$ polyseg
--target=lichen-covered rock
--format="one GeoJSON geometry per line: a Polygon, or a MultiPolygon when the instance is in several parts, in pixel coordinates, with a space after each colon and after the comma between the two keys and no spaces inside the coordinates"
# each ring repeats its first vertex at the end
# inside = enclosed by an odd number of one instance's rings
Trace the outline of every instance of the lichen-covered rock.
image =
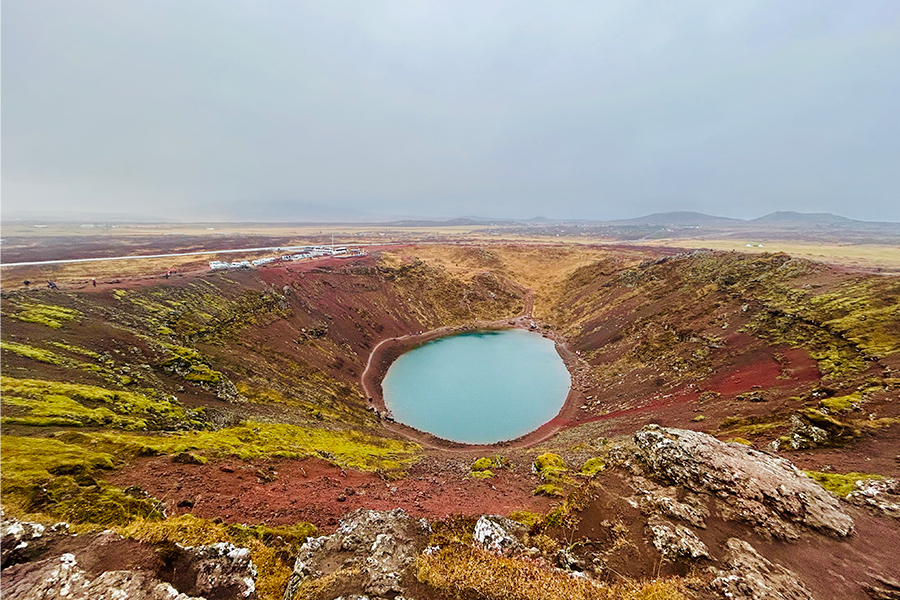
{"type": "Polygon", "coordinates": [[[40,524],[4,518],[0,524],[0,560],[3,568],[15,562],[19,562],[25,558],[33,548],[35,541],[43,537],[46,528],[40,524]]]}
{"type": "Polygon", "coordinates": [[[724,443],[704,433],[649,425],[637,432],[634,439],[642,459],[653,473],[695,492],[712,493],[720,499],[719,507],[724,517],[749,522],[761,533],[788,539],[799,537],[795,523],[840,537],[849,535],[853,527],[852,518],[842,510],[839,501],[783,458],[774,457],[741,445],[724,443]]]}
{"type": "Polygon", "coordinates": [[[220,594],[226,590],[235,597],[244,598],[255,598],[255,583],[257,572],[255,567],[251,561],[249,549],[236,546],[230,543],[218,543],[208,546],[201,546],[185,549],[193,553],[192,568],[196,573],[195,589],[204,596],[216,592],[220,594]]]}
{"type": "Polygon", "coordinates": [[[101,598],[126,598],[130,600],[204,600],[180,593],[169,584],[159,581],[144,571],[106,571],[93,578],[78,566],[76,558],[73,554],[67,554],[31,563],[17,565],[15,576],[5,573],[3,596],[9,598],[19,600],[95,600],[101,598]]]}
{"type": "Polygon", "coordinates": [[[715,570],[718,576],[711,584],[712,588],[720,593],[728,600],[813,600],[812,594],[793,572],[780,565],[772,563],[763,557],[747,542],[731,537],[726,543],[727,551],[724,557],[729,570],[715,570]]]}
{"type": "Polygon", "coordinates": [[[522,548],[522,544],[517,540],[517,535],[524,533],[524,526],[507,518],[494,515],[487,515],[479,518],[476,524],[473,536],[475,545],[498,555],[509,555],[522,548]]]}
{"type": "Polygon", "coordinates": [[[650,533],[650,540],[663,557],[669,560],[711,558],[706,545],[698,538],[694,532],[683,526],[673,524],[655,515],[648,520],[647,527],[650,533]]]}
{"type": "Polygon", "coordinates": [[[425,547],[430,529],[426,521],[414,519],[400,508],[390,511],[380,511],[360,509],[347,515],[333,535],[307,539],[301,548],[295,561],[293,572],[284,595],[285,600],[292,600],[304,582],[343,570],[348,573],[360,573],[360,592],[371,598],[393,598],[404,593],[403,580],[418,553],[425,547]]]}
{"type": "Polygon", "coordinates": [[[894,479],[878,480],[874,479],[858,480],[855,484],[856,489],[847,495],[847,500],[856,505],[869,507],[889,516],[900,519],[900,480],[894,479]]]}

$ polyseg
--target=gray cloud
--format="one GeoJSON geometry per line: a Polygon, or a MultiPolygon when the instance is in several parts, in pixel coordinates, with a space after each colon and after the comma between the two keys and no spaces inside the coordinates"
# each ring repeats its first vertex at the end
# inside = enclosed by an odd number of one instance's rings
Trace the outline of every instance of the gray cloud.
{"type": "Polygon", "coordinates": [[[828,211],[859,219],[900,221],[900,4],[893,1],[649,1],[617,0],[601,3],[475,2],[314,2],[5,0],[2,17],[2,211],[69,209],[143,213],[177,218],[203,206],[295,201],[376,214],[616,218],[663,210],[697,210],[729,216],[754,217],[775,210],[828,211]]]}

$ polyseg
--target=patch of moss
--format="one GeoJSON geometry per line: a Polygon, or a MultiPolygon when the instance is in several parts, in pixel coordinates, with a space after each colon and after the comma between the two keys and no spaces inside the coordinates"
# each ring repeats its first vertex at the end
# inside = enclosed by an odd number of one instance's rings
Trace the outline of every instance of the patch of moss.
{"type": "Polygon", "coordinates": [[[52,439],[2,436],[0,440],[0,450],[3,456],[3,469],[0,475],[4,502],[29,512],[39,511],[74,523],[91,523],[103,526],[127,523],[136,517],[159,518],[163,515],[159,503],[151,498],[133,495],[95,479],[100,472],[111,469],[118,463],[113,455],[52,439]]]}
{"type": "Polygon", "coordinates": [[[470,477],[478,479],[488,479],[493,477],[493,472],[488,469],[477,471],[471,471],[469,474],[470,477]]]}
{"type": "Polygon", "coordinates": [[[49,426],[53,425],[70,426],[97,425],[136,430],[147,429],[146,421],[132,417],[118,415],[109,409],[104,407],[93,409],[88,408],[67,396],[52,394],[47,394],[37,398],[22,398],[6,396],[2,396],[2,404],[9,406],[14,406],[26,409],[28,415],[24,417],[4,417],[3,423],[38,426],[49,426]]]}
{"type": "Polygon", "coordinates": [[[601,458],[595,457],[586,461],[580,470],[580,474],[588,476],[592,476],[602,471],[605,467],[605,462],[601,458]]]}
{"type": "Polygon", "coordinates": [[[494,465],[494,461],[492,459],[485,457],[481,457],[475,461],[471,467],[471,471],[482,471],[491,469],[494,465]]]}
{"type": "Polygon", "coordinates": [[[90,350],[76,345],[70,344],[60,341],[48,341],[49,344],[64,350],[96,359],[100,357],[99,353],[90,350]]]}
{"type": "Polygon", "coordinates": [[[523,510],[510,513],[509,518],[531,528],[541,523],[544,518],[543,514],[523,510]]]}
{"type": "Polygon", "coordinates": [[[826,410],[830,413],[835,412],[845,412],[850,410],[857,404],[863,400],[863,392],[857,391],[850,394],[842,396],[827,398],[820,402],[820,407],[826,410]]]}
{"type": "Polygon", "coordinates": [[[26,358],[49,364],[61,365],[65,362],[62,357],[51,351],[24,344],[13,342],[5,342],[0,342],[0,348],[26,358]]]}
{"type": "Polygon", "coordinates": [[[107,425],[131,429],[146,429],[148,419],[176,422],[185,418],[185,410],[179,405],[167,400],[155,399],[138,393],[107,389],[95,386],[30,379],[19,379],[0,376],[0,387],[5,403],[14,403],[31,409],[31,414],[35,416],[73,418],[85,424],[107,425]],[[109,406],[91,409],[85,406],[84,402],[109,406]]]}
{"type": "Polygon", "coordinates": [[[368,471],[395,471],[407,467],[417,460],[421,447],[413,443],[368,435],[353,431],[336,431],[309,428],[286,424],[251,422],[217,431],[191,431],[174,433],[164,437],[153,437],[109,432],[87,433],[72,432],[60,435],[67,441],[92,447],[133,454],[152,452],[170,454],[185,452],[199,452],[211,456],[232,456],[245,460],[276,457],[295,458],[317,456],[340,466],[368,471]]]}
{"type": "Polygon", "coordinates": [[[566,495],[563,488],[558,485],[550,483],[545,483],[536,487],[534,491],[534,495],[541,495],[551,497],[562,497],[566,495]]]}
{"type": "Polygon", "coordinates": [[[753,444],[751,441],[744,438],[738,437],[733,437],[725,441],[728,443],[737,443],[746,446],[752,446],[753,444]]]}
{"type": "Polygon", "coordinates": [[[541,474],[552,472],[558,472],[568,470],[562,458],[556,454],[547,452],[536,457],[533,463],[533,468],[536,473],[541,474]]]}
{"type": "Polygon", "coordinates": [[[65,322],[71,321],[79,319],[83,316],[81,312],[77,310],[54,305],[34,303],[22,303],[18,305],[19,310],[9,315],[12,318],[23,322],[38,323],[53,328],[61,328],[65,322]]]}
{"type": "Polygon", "coordinates": [[[806,474],[828,491],[840,497],[845,497],[855,489],[856,482],[860,480],[871,479],[884,479],[884,477],[879,475],[854,472],[844,474],[830,473],[814,471],[805,471],[806,474]]]}

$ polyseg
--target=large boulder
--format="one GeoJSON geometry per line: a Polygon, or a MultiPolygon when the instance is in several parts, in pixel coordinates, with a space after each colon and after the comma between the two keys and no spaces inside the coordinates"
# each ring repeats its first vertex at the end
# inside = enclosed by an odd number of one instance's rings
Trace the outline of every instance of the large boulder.
{"type": "Polygon", "coordinates": [[[284,600],[293,600],[304,583],[341,571],[359,578],[358,584],[369,598],[393,598],[404,593],[403,581],[419,552],[425,547],[430,527],[424,520],[416,520],[400,508],[390,511],[356,510],[345,517],[333,535],[308,539],[300,549],[284,596],[284,600]]]}
{"type": "Polygon", "coordinates": [[[725,443],[705,433],[648,425],[633,436],[641,458],[655,475],[693,491],[713,494],[721,500],[720,513],[726,518],[750,522],[761,533],[787,539],[798,538],[797,524],[815,529],[827,534],[842,537],[849,535],[853,528],[852,518],[842,509],[837,499],[783,458],[768,455],[739,444],[725,443]]]}

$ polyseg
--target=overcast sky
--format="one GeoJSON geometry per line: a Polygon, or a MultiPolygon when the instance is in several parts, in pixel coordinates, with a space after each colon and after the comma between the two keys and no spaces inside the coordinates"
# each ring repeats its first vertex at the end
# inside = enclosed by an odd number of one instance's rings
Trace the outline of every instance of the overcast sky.
{"type": "Polygon", "coordinates": [[[236,206],[276,206],[325,207],[350,214],[614,219],[670,210],[692,210],[750,219],[777,210],[832,212],[857,219],[900,221],[900,3],[896,0],[723,0],[552,2],[444,0],[440,2],[164,0],[2,0],[2,213],[74,210],[156,215],[174,219],[219,205],[228,217],[236,206]]]}

